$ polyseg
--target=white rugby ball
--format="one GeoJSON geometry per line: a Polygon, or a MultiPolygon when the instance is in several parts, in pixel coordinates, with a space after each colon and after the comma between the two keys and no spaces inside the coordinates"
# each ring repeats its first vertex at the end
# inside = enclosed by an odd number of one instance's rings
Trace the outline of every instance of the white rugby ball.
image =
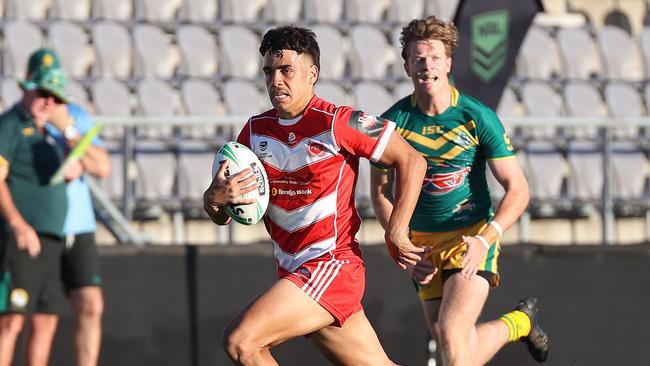
{"type": "Polygon", "coordinates": [[[250,199],[255,199],[256,203],[241,205],[227,205],[224,207],[227,214],[234,220],[245,225],[252,225],[257,223],[264,215],[268,206],[269,198],[269,186],[267,174],[259,158],[247,147],[235,141],[226,144],[216,152],[212,168],[212,177],[216,174],[223,162],[227,159],[230,161],[225,173],[226,178],[227,178],[247,168],[251,168],[253,173],[257,178],[258,189],[244,194],[240,197],[250,199]]]}

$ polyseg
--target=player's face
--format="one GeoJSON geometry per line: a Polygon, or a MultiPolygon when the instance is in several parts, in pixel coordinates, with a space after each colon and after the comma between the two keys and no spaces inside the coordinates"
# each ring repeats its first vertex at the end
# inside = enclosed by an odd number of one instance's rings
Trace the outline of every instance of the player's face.
{"type": "Polygon", "coordinates": [[[35,90],[26,92],[24,99],[24,105],[29,111],[37,125],[41,126],[50,118],[57,108],[58,104],[62,103],[55,95],[43,90],[35,90]]]}
{"type": "Polygon", "coordinates": [[[314,64],[312,58],[307,54],[299,54],[295,51],[291,50],[283,50],[280,52],[267,52],[264,57],[263,66],[268,94],[273,107],[277,110],[280,117],[288,119],[296,117],[301,114],[304,109],[314,95],[314,85],[317,79],[318,73],[318,69],[314,64]]]}
{"type": "Polygon", "coordinates": [[[416,91],[424,92],[428,94],[432,94],[436,91],[442,88],[447,88],[448,82],[448,73],[451,71],[452,59],[447,56],[444,44],[438,40],[419,40],[408,43],[408,57],[404,65],[407,74],[412,80],[416,91]]]}

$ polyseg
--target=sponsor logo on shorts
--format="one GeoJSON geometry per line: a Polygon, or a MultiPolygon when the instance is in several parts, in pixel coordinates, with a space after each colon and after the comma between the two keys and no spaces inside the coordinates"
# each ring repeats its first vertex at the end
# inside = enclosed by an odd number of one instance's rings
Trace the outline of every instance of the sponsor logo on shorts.
{"type": "Polygon", "coordinates": [[[431,171],[436,169],[432,165],[428,170],[423,183],[423,191],[428,194],[433,195],[444,195],[462,186],[465,181],[467,175],[471,170],[470,166],[454,172],[442,173],[434,173],[431,171]]]}
{"type": "Polygon", "coordinates": [[[20,288],[16,288],[11,291],[10,296],[10,302],[13,308],[16,308],[21,309],[26,307],[29,301],[29,296],[28,292],[24,289],[20,288]]]}

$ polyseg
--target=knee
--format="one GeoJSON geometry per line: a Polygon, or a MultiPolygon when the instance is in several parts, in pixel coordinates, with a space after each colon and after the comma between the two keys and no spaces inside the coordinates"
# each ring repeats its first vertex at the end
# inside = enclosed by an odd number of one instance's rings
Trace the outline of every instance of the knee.
{"type": "Polygon", "coordinates": [[[76,309],[77,313],[82,317],[91,318],[101,318],[104,310],[104,305],[103,298],[99,292],[98,294],[91,296],[85,296],[81,297],[77,300],[76,309]]]}
{"type": "Polygon", "coordinates": [[[223,340],[222,344],[223,348],[232,360],[236,362],[240,362],[249,358],[250,358],[257,348],[253,343],[251,339],[244,330],[233,324],[229,324],[224,328],[223,335],[223,340]]]}
{"type": "Polygon", "coordinates": [[[23,315],[19,314],[8,314],[0,316],[0,333],[2,337],[7,336],[17,336],[21,331],[24,325],[25,319],[23,315]]]}
{"type": "Polygon", "coordinates": [[[437,329],[438,333],[438,341],[442,349],[447,353],[455,353],[462,345],[464,341],[462,332],[456,327],[450,324],[440,324],[437,329]]]}

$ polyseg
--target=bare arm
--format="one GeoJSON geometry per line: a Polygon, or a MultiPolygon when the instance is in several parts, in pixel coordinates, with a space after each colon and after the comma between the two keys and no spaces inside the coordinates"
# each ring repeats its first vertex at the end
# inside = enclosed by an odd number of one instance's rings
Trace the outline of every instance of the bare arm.
{"type": "Polygon", "coordinates": [[[377,219],[384,229],[386,230],[392,212],[394,199],[392,191],[392,181],[393,169],[383,170],[371,167],[371,173],[370,188],[374,211],[377,219]]]}
{"type": "MultiPolygon", "coordinates": [[[[499,224],[505,232],[520,216],[527,207],[529,199],[529,193],[527,181],[519,164],[516,158],[508,158],[506,159],[494,159],[488,161],[491,170],[496,178],[505,190],[505,194],[497,210],[493,220],[499,224]]],[[[462,262],[463,268],[461,274],[470,279],[477,271],[484,254],[488,250],[478,237],[463,236],[463,240],[468,246],[468,250],[462,262]]],[[[484,231],[479,236],[484,238],[487,244],[491,246],[501,237],[494,226],[488,225],[484,231]]]]}
{"type": "Polygon", "coordinates": [[[419,196],[424,175],[426,171],[426,160],[398,134],[394,131],[390,137],[387,147],[379,161],[382,165],[394,168],[396,173],[396,190],[394,203],[386,228],[385,238],[390,252],[398,265],[404,269],[409,265],[413,265],[422,258],[416,253],[422,253],[424,249],[415,247],[408,238],[408,226],[419,196]]]}
{"type": "Polygon", "coordinates": [[[16,207],[6,181],[9,171],[8,166],[4,164],[0,164],[0,212],[12,229],[16,238],[19,249],[27,249],[32,257],[37,256],[40,252],[40,241],[35,231],[24,219],[16,207]]]}
{"type": "MultiPolygon", "coordinates": [[[[516,158],[510,158],[508,159],[488,160],[491,171],[499,182],[505,188],[505,194],[500,203],[493,220],[499,223],[505,232],[513,223],[517,221],[528,205],[529,201],[529,190],[527,181],[523,172],[516,158]]],[[[498,239],[498,234],[493,226],[489,226],[483,234],[491,244],[498,239]]]]}

